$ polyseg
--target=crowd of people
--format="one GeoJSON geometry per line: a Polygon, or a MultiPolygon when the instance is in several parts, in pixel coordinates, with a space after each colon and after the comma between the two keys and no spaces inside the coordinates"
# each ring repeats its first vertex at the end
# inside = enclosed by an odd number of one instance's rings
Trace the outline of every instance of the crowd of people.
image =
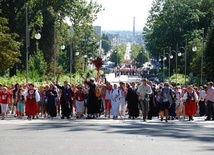
{"type": "Polygon", "coordinates": [[[158,117],[162,121],[168,122],[168,120],[179,119],[186,119],[190,121],[194,120],[193,117],[197,115],[206,117],[205,121],[214,120],[214,91],[213,82],[209,82],[208,84],[198,87],[191,85],[183,87],[179,84],[165,82],[157,85],[146,79],[142,79],[142,81],[127,83],[121,81],[118,85],[113,83],[113,85],[104,78],[97,82],[92,78],[89,80],[85,80],[81,85],[75,86],[68,83],[68,81],[64,81],[64,85],[60,86],[57,82],[44,85],[37,89],[32,83],[28,84],[21,84],[17,83],[10,88],[0,84],[0,94],[1,116],[2,120],[7,119],[7,114],[13,114],[17,119],[21,119],[24,117],[31,119],[41,118],[50,119],[57,117],[70,119],[71,117],[93,119],[104,115],[103,117],[116,119],[121,118],[126,118],[126,114],[129,119],[142,118],[143,121],[151,120],[154,117],[158,117]]]}

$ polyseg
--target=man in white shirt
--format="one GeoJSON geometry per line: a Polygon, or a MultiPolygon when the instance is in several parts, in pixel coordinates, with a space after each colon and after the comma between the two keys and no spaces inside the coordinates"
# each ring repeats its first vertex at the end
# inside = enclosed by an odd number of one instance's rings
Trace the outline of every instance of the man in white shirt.
{"type": "Polygon", "coordinates": [[[200,86],[200,88],[198,92],[199,92],[199,112],[200,116],[204,116],[206,114],[205,105],[205,91],[203,87],[204,86],[200,86]]]}
{"type": "Polygon", "coordinates": [[[149,95],[152,94],[152,90],[150,85],[147,84],[147,80],[145,78],[144,80],[143,78],[142,83],[139,87],[137,91],[137,95],[139,96],[139,98],[142,110],[143,116],[143,120],[146,121],[146,118],[148,114],[149,110],[149,95]]]}
{"type": "Polygon", "coordinates": [[[209,82],[207,86],[206,96],[207,110],[207,118],[204,120],[207,121],[211,120],[211,116],[213,121],[214,119],[214,91],[213,82],[209,82]]]}

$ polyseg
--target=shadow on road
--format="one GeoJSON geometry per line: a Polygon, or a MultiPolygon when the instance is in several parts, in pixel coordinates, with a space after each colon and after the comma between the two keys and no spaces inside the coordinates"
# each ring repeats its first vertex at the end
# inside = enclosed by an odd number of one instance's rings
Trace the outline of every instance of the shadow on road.
{"type": "MultiPolygon", "coordinates": [[[[129,121],[131,120],[114,120],[116,121],[108,120],[87,120],[84,119],[80,120],[63,120],[59,121],[53,120],[47,121],[49,122],[36,121],[17,126],[12,129],[13,130],[33,131],[36,130],[49,130],[53,129],[57,131],[64,132],[83,132],[85,131],[100,132],[108,134],[120,134],[139,135],[143,135],[157,137],[168,137],[174,139],[184,140],[189,141],[198,141],[207,143],[214,142],[214,128],[204,127],[202,125],[191,122],[183,121],[182,123],[168,122],[170,123],[160,122],[148,122],[150,123],[141,122],[141,120],[129,121]]],[[[207,148],[210,149],[214,152],[214,148],[207,148]]]]}

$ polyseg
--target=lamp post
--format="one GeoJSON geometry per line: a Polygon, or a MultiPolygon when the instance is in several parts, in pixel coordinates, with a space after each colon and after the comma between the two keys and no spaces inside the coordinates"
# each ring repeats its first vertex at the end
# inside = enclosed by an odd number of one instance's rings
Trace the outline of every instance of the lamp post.
{"type": "MultiPolygon", "coordinates": [[[[181,56],[181,54],[178,50],[178,44],[176,44],[176,50],[177,51],[173,50],[170,52],[174,52],[176,57],[176,84],[177,82],[177,74],[178,60],[178,56],[181,56]]],[[[173,56],[170,57],[173,58],[173,56]]]]}
{"type": "Polygon", "coordinates": [[[115,51],[115,52],[117,55],[117,67],[118,65],[118,51],[115,51]]]}
{"type": "Polygon", "coordinates": [[[56,27],[56,20],[54,23],[54,81],[56,81],[56,64],[57,54],[56,56],[57,50],[57,40],[56,27]]]}
{"type": "Polygon", "coordinates": [[[179,47],[179,49],[183,49],[184,50],[185,58],[185,72],[184,70],[185,74],[185,87],[186,85],[186,78],[187,72],[186,74],[187,70],[186,72],[187,68],[187,38],[185,41],[185,47],[181,47],[183,46],[179,47]]]}
{"type": "MultiPolygon", "coordinates": [[[[170,59],[174,58],[173,57],[171,54],[171,48],[169,52],[170,53],[164,53],[168,55],[168,64],[169,64],[168,69],[168,77],[170,77],[170,61],[171,63],[170,59]]],[[[165,57],[164,57],[164,62],[167,58],[165,57]]]]}
{"type": "MultiPolygon", "coordinates": [[[[29,54],[30,40],[30,32],[28,20],[28,8],[25,9],[26,15],[26,83],[28,83],[28,60],[29,54]]],[[[41,37],[41,33],[40,35],[41,30],[41,26],[39,24],[35,23],[34,24],[39,26],[40,29],[39,29],[35,35],[35,39],[39,40],[41,37]]]]}
{"type": "MultiPolygon", "coordinates": [[[[204,59],[203,61],[204,57],[204,39],[205,33],[203,28],[202,44],[202,48],[201,57],[201,73],[200,77],[201,75],[200,80],[201,85],[203,81],[203,63],[204,59]]],[[[196,45],[192,48],[192,52],[193,50],[194,52],[198,50],[197,49],[196,45]]]]}
{"type": "Polygon", "coordinates": [[[73,59],[72,46],[72,38],[71,36],[70,45],[70,82],[71,84],[71,80],[72,68],[73,59]]]}
{"type": "Polygon", "coordinates": [[[142,66],[143,64],[143,56],[144,52],[142,51],[139,52],[142,54],[141,59],[142,66]]]}
{"type": "Polygon", "coordinates": [[[162,61],[162,69],[163,67],[162,71],[163,81],[164,79],[164,66],[165,66],[164,62],[164,58],[165,56],[164,55],[160,55],[159,58],[159,62],[162,61]],[[163,57],[162,59],[160,58],[163,57]]]}
{"type": "Polygon", "coordinates": [[[84,55],[85,60],[84,71],[85,73],[86,69],[86,64],[87,54],[84,55]]]}

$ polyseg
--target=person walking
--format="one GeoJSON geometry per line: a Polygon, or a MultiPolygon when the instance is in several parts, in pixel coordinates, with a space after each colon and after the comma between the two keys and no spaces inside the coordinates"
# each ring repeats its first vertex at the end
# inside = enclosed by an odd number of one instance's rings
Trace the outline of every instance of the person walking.
{"type": "Polygon", "coordinates": [[[126,105],[126,99],[127,91],[125,85],[125,83],[123,82],[118,83],[120,84],[120,85],[118,89],[120,90],[121,94],[119,105],[119,113],[120,117],[125,117],[126,105]]]}
{"type": "Polygon", "coordinates": [[[204,86],[200,86],[198,93],[199,91],[199,112],[200,116],[204,116],[206,114],[205,105],[205,94],[206,96],[205,92],[206,93],[203,87],[204,86]]]}
{"type": "Polygon", "coordinates": [[[121,91],[118,89],[117,84],[114,84],[114,88],[112,90],[111,96],[112,110],[113,119],[117,119],[118,118],[119,110],[119,106],[121,94],[121,91]]]}
{"type": "Polygon", "coordinates": [[[3,121],[6,117],[8,109],[9,99],[10,95],[9,92],[8,92],[6,87],[3,87],[2,91],[0,91],[1,109],[2,119],[3,121]]]}
{"type": "Polygon", "coordinates": [[[106,84],[105,89],[103,89],[102,93],[104,96],[104,101],[105,113],[105,117],[110,118],[111,103],[111,96],[112,90],[112,86],[107,80],[106,84]]]}
{"type": "Polygon", "coordinates": [[[49,117],[50,115],[50,118],[56,117],[57,116],[56,107],[56,103],[57,93],[54,85],[52,84],[50,84],[50,86],[46,93],[47,104],[46,108],[47,106],[47,111],[49,117]]]}
{"type": "Polygon", "coordinates": [[[25,98],[23,94],[24,90],[25,89],[19,88],[18,93],[17,91],[17,96],[16,100],[17,104],[17,117],[18,119],[22,119],[22,116],[24,116],[24,111],[25,103],[24,105],[25,101],[25,98]]]}
{"type": "Polygon", "coordinates": [[[25,91],[23,95],[26,97],[25,108],[25,112],[28,117],[28,119],[29,119],[33,118],[34,120],[36,113],[37,115],[38,109],[38,104],[37,104],[40,100],[40,96],[37,89],[36,89],[32,83],[30,85],[29,83],[29,88],[25,91]]]}
{"type": "Polygon", "coordinates": [[[76,118],[82,118],[84,113],[84,104],[85,94],[84,94],[82,86],[77,86],[77,92],[76,90],[75,95],[74,99],[75,97],[76,112],[76,118]]]}
{"type": "Polygon", "coordinates": [[[164,112],[165,114],[165,122],[168,122],[169,116],[169,110],[171,106],[173,103],[173,96],[172,92],[173,93],[171,88],[169,87],[169,83],[165,82],[167,83],[164,83],[164,88],[162,88],[161,93],[160,99],[162,100],[158,101],[163,103],[161,103],[162,105],[162,106],[161,110],[159,114],[161,115],[161,121],[163,120],[164,112]]]}
{"type": "Polygon", "coordinates": [[[176,113],[176,119],[180,119],[181,113],[181,106],[182,108],[181,101],[181,95],[179,91],[179,88],[177,87],[175,87],[174,91],[175,95],[175,99],[176,113]]]}
{"type": "Polygon", "coordinates": [[[206,95],[207,112],[207,119],[206,117],[205,121],[214,120],[214,91],[213,82],[209,82],[207,86],[206,95]]]}
{"type": "Polygon", "coordinates": [[[87,119],[94,119],[95,117],[96,110],[98,103],[98,99],[96,95],[96,86],[94,82],[94,78],[91,78],[90,81],[87,81],[86,79],[85,84],[87,84],[89,87],[88,93],[87,104],[87,119]]]}
{"type": "Polygon", "coordinates": [[[129,117],[130,119],[134,119],[138,117],[139,115],[139,110],[138,106],[139,102],[137,93],[136,92],[137,88],[136,90],[135,84],[133,81],[131,84],[131,88],[130,85],[127,85],[127,89],[128,89],[127,93],[126,100],[128,104],[127,106],[128,110],[129,117]]]}
{"type": "Polygon", "coordinates": [[[196,92],[192,86],[189,86],[187,89],[187,91],[184,95],[183,99],[186,100],[185,111],[187,116],[189,116],[189,121],[195,120],[193,118],[194,113],[195,115],[196,113],[196,109],[197,111],[196,105],[198,100],[198,96],[196,92]]]}
{"type": "Polygon", "coordinates": [[[142,83],[139,87],[137,91],[137,96],[138,94],[141,105],[143,116],[143,121],[146,121],[148,115],[149,109],[149,95],[153,94],[152,93],[152,89],[151,86],[147,84],[147,79],[143,79],[142,82],[142,83]]]}
{"type": "Polygon", "coordinates": [[[59,86],[58,84],[58,80],[56,85],[57,87],[58,88],[62,90],[62,92],[60,100],[61,109],[62,111],[61,110],[62,114],[61,119],[64,119],[64,117],[67,117],[67,119],[70,119],[70,117],[73,107],[72,109],[73,105],[72,107],[72,102],[71,98],[74,96],[74,92],[72,91],[70,85],[69,87],[68,81],[64,81],[64,85],[63,86],[59,86]]]}

